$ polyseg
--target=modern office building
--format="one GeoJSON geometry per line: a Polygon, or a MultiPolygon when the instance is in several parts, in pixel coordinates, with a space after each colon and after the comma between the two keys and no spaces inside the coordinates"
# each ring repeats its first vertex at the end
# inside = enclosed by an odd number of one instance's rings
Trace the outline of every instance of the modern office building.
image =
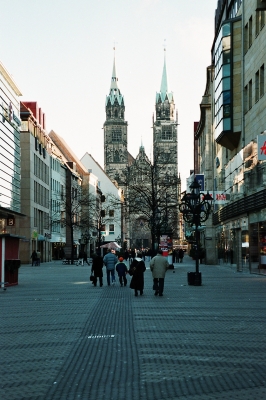
{"type": "MultiPolygon", "coordinates": [[[[20,190],[21,186],[21,170],[20,147],[20,128],[21,124],[20,117],[20,99],[21,93],[11,76],[0,61],[0,208],[7,209],[14,212],[19,213],[21,212],[20,190]]],[[[6,224],[0,226],[5,229],[6,224]]]]}
{"type": "MultiPolygon", "coordinates": [[[[201,113],[201,120],[205,125],[205,129],[201,123],[195,137],[201,142],[199,146],[199,163],[203,163],[204,141],[204,135],[212,136],[212,146],[210,155],[213,167],[213,181],[214,205],[213,221],[214,231],[212,242],[215,247],[217,259],[234,266],[238,271],[248,267],[251,272],[266,273],[266,209],[265,205],[266,191],[266,166],[265,162],[266,126],[265,70],[266,60],[266,52],[265,48],[266,36],[265,20],[266,16],[266,0],[261,0],[220,0],[217,4],[215,19],[215,34],[212,50],[212,64],[209,70],[212,76],[208,75],[209,91],[211,95],[211,121],[204,120],[203,109],[201,113]]],[[[201,173],[207,172],[207,168],[202,164],[201,173]]]]}

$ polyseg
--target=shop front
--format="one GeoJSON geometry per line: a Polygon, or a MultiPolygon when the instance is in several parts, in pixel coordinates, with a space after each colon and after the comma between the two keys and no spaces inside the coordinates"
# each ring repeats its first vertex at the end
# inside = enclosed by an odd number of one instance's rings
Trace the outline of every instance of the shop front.
{"type": "Polygon", "coordinates": [[[236,271],[242,271],[245,269],[249,270],[249,239],[248,222],[248,218],[243,218],[243,217],[229,222],[216,228],[217,256],[219,264],[224,264],[236,269],[236,271]]]}
{"type": "Polygon", "coordinates": [[[266,220],[264,221],[256,222],[250,224],[250,267],[251,273],[266,274],[266,220]]]}

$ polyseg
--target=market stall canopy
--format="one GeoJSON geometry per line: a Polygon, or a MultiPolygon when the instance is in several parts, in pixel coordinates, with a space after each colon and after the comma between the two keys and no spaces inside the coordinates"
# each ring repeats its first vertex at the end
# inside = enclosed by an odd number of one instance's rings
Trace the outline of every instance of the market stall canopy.
{"type": "Polygon", "coordinates": [[[100,246],[100,248],[106,248],[116,250],[116,249],[120,249],[122,247],[117,244],[119,243],[114,242],[110,242],[106,244],[100,246]]]}

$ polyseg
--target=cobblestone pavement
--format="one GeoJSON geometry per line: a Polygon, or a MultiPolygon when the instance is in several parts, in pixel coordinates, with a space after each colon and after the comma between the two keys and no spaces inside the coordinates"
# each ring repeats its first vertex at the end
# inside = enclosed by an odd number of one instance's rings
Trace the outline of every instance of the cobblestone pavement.
{"type": "Polygon", "coordinates": [[[174,272],[170,269],[166,275],[164,297],[153,296],[151,271],[145,271],[145,295],[136,297],[131,289],[118,285],[106,287],[106,275],[103,288],[91,286],[89,267],[63,265],[59,262],[43,264],[39,267],[21,266],[19,273],[19,285],[0,292],[0,356],[0,400],[103,400],[169,400],[180,399],[202,400],[266,399],[265,369],[266,363],[266,352],[264,348],[266,331],[265,313],[266,277],[237,272],[225,266],[199,266],[202,273],[202,287],[187,286],[187,272],[196,270],[194,263],[186,256],[183,264],[176,264],[174,272]]]}

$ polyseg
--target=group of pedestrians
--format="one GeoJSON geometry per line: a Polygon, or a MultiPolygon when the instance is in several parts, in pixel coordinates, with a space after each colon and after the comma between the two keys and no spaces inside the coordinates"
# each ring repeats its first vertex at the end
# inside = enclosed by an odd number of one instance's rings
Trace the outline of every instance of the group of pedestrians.
{"type": "MultiPolygon", "coordinates": [[[[94,286],[97,286],[97,282],[99,279],[99,285],[103,287],[103,267],[106,266],[107,280],[107,286],[114,285],[116,281],[115,272],[117,272],[119,280],[120,286],[127,286],[127,273],[131,276],[130,288],[134,290],[136,296],[143,295],[144,285],[144,273],[146,269],[145,263],[141,257],[134,257],[128,269],[123,257],[118,257],[108,248],[108,253],[103,257],[96,255],[93,257],[92,268],[92,273],[94,277],[93,282],[94,286]]],[[[165,274],[169,266],[167,259],[163,255],[162,251],[159,249],[157,255],[150,260],[150,268],[153,278],[153,285],[154,295],[163,296],[165,274]]]]}
{"type": "Polygon", "coordinates": [[[174,262],[181,263],[183,262],[184,255],[184,251],[181,247],[180,249],[177,249],[173,250],[172,257],[173,255],[173,264],[174,262]]]}
{"type": "Polygon", "coordinates": [[[31,253],[32,266],[40,266],[41,258],[41,253],[38,249],[37,251],[33,250],[32,255],[31,253]]]}

